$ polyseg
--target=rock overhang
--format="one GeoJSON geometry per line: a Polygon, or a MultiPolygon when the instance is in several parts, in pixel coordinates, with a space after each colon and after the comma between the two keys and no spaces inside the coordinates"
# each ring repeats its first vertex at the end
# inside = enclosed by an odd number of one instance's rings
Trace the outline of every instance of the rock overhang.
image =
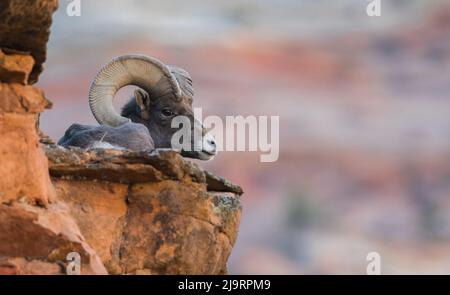
{"type": "Polygon", "coordinates": [[[205,171],[190,161],[183,158],[177,152],[169,150],[156,150],[148,153],[119,150],[106,150],[100,149],[85,151],[78,148],[66,148],[55,145],[44,145],[45,152],[49,160],[49,171],[59,200],[67,205],[87,242],[98,254],[110,274],[226,274],[226,262],[236,241],[241,211],[240,197],[242,193],[242,188],[222,178],[205,171]]]}
{"type": "Polygon", "coordinates": [[[226,179],[200,168],[194,163],[185,159],[177,152],[169,149],[157,149],[151,152],[136,152],[124,150],[102,149],[94,149],[86,151],[76,147],[65,148],[54,144],[52,145],[44,145],[45,152],[49,160],[49,169],[51,177],[91,179],[132,184],[168,180],[182,180],[187,177],[194,182],[206,184],[209,191],[234,193],[239,196],[243,194],[242,188],[226,179]]]}

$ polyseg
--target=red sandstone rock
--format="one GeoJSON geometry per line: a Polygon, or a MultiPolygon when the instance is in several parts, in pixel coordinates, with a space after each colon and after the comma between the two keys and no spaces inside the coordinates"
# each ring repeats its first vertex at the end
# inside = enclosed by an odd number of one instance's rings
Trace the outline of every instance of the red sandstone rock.
{"type": "Polygon", "coordinates": [[[0,106],[0,112],[17,113],[29,113],[36,114],[41,112],[50,107],[51,103],[45,98],[43,91],[37,88],[29,86],[25,86],[18,84],[10,84],[0,83],[0,97],[1,101],[0,106]]]}
{"type": "Polygon", "coordinates": [[[30,0],[26,1],[20,0],[2,0],[0,3],[0,48],[6,48],[24,52],[30,52],[36,62],[29,78],[29,85],[37,81],[39,75],[43,69],[42,65],[45,61],[46,57],[46,47],[49,36],[53,13],[58,7],[58,0],[30,0]]]}
{"type": "Polygon", "coordinates": [[[65,273],[65,265],[67,254],[71,252],[78,252],[81,256],[81,270],[83,274],[106,274],[106,270],[98,257],[90,246],[84,241],[76,223],[74,221],[63,204],[53,204],[50,208],[46,209],[20,203],[16,203],[10,206],[0,205],[0,250],[0,257],[8,262],[0,263],[0,270],[14,269],[14,272],[27,274],[38,273],[42,274],[49,273],[55,273],[56,269],[53,265],[57,263],[61,265],[60,273],[65,273]],[[27,262],[22,264],[23,260],[19,258],[26,258],[27,262]]]}
{"type": "Polygon", "coordinates": [[[33,57],[25,53],[15,52],[11,52],[11,54],[5,54],[0,48],[0,81],[10,83],[19,83],[25,85],[28,83],[28,79],[34,65],[34,61],[33,57]]]}
{"type": "Polygon", "coordinates": [[[0,133],[2,137],[0,144],[0,154],[2,158],[2,165],[0,165],[0,204],[8,203],[20,199],[25,199],[27,203],[47,206],[50,200],[55,199],[55,193],[48,174],[47,160],[39,144],[36,129],[36,124],[37,116],[33,114],[7,113],[0,112],[0,133]]]}
{"type": "MultiPolygon", "coordinates": [[[[240,188],[215,176],[214,186],[224,191],[208,191],[208,182],[204,172],[195,165],[183,159],[177,153],[170,151],[161,151],[150,154],[112,151],[92,151],[84,153],[78,149],[68,150],[57,147],[47,147],[46,151],[50,164],[50,171],[59,198],[69,206],[71,214],[77,222],[84,237],[96,251],[111,274],[215,274],[226,273],[226,263],[236,239],[240,216],[240,188]],[[227,185],[237,190],[226,189],[227,185]],[[123,173],[122,179],[117,178],[123,173]]],[[[214,176],[208,173],[209,178],[214,176]]]]}

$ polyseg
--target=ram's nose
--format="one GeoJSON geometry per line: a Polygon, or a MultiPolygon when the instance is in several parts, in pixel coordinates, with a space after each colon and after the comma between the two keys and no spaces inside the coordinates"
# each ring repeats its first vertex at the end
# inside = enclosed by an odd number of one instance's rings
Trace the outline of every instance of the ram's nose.
{"type": "Polygon", "coordinates": [[[217,146],[215,138],[210,134],[205,134],[203,140],[203,152],[204,152],[212,156],[215,156],[217,153],[217,146]]]}

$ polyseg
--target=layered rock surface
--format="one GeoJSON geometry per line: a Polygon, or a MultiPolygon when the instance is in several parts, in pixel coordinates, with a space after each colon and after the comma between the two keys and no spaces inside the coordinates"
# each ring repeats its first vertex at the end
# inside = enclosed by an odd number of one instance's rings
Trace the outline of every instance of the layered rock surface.
{"type": "Polygon", "coordinates": [[[85,152],[78,150],[67,150],[60,147],[47,147],[46,151],[50,161],[50,172],[59,199],[65,202],[70,208],[70,213],[75,219],[88,243],[94,248],[104,263],[110,274],[215,274],[226,273],[226,261],[236,240],[241,208],[239,198],[241,191],[238,187],[232,187],[222,180],[213,182],[217,191],[207,189],[213,179],[195,165],[183,159],[174,151],[156,151],[150,154],[105,150],[85,152]]]}
{"type": "Polygon", "coordinates": [[[0,3],[0,47],[28,53],[34,58],[35,63],[31,72],[28,80],[31,84],[37,81],[39,75],[43,69],[42,65],[46,59],[46,47],[49,37],[53,13],[58,7],[58,0],[2,0],[0,3]]]}

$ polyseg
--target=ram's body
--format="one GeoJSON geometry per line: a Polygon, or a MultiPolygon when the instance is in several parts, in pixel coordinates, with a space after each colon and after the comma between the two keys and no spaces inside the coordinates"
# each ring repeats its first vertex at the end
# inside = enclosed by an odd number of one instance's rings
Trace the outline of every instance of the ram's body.
{"type": "Polygon", "coordinates": [[[58,142],[58,144],[65,147],[74,146],[85,149],[100,148],[126,149],[134,151],[150,151],[156,148],[148,129],[144,125],[137,123],[129,122],[117,127],[113,127],[105,125],[95,126],[76,124],[71,125],[67,130],[62,138],[58,142]]]}

